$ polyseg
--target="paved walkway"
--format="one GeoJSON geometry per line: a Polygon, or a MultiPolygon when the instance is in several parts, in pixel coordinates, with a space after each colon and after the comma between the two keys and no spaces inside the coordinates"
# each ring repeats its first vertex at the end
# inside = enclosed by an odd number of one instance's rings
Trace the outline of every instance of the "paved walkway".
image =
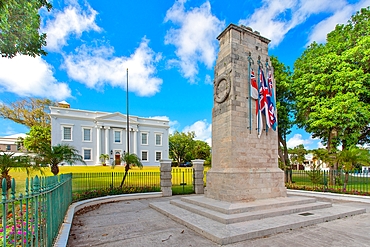
{"type": "MultiPolygon", "coordinates": [[[[124,201],[110,202],[95,206],[90,206],[84,209],[81,214],[75,214],[68,240],[67,246],[71,247],[78,246],[117,246],[150,247],[161,246],[182,247],[186,246],[205,247],[220,246],[182,225],[177,223],[149,207],[149,203],[156,201],[165,201],[184,196],[163,197],[144,199],[129,199],[124,201]]],[[[261,247],[280,246],[285,247],[289,246],[300,247],[337,246],[345,247],[350,246],[370,246],[370,197],[352,197],[337,195],[329,196],[322,193],[315,194],[311,193],[306,195],[313,195],[322,201],[330,201],[337,204],[366,208],[367,213],[303,228],[261,238],[227,245],[229,247],[256,246],[261,247]]],[[[302,196],[301,192],[290,191],[289,194],[298,194],[302,196]]]]}

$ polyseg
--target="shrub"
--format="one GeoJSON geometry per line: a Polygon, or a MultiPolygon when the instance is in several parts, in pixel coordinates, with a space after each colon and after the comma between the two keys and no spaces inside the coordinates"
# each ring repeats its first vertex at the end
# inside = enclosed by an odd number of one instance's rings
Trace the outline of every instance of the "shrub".
{"type": "Polygon", "coordinates": [[[160,191],[160,187],[121,187],[123,188],[118,187],[115,187],[111,188],[106,188],[90,190],[79,192],[74,192],[72,195],[72,201],[75,202],[83,200],[112,195],[128,194],[135,193],[136,193],[156,192],[160,191]]]}

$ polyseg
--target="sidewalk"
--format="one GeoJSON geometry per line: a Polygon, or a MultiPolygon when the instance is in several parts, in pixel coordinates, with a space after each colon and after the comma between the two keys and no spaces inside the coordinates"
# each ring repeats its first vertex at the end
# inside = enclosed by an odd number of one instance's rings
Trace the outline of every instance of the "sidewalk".
{"type": "MultiPolygon", "coordinates": [[[[77,246],[162,246],[180,247],[187,246],[207,247],[219,245],[203,237],[184,226],[179,224],[149,207],[149,203],[170,200],[185,196],[174,196],[172,197],[155,197],[144,199],[133,199],[127,196],[124,201],[110,202],[106,200],[103,204],[94,206],[94,203],[84,209],[82,214],[75,214],[69,236],[67,247],[77,246]]],[[[336,195],[331,194],[289,190],[288,195],[313,196],[322,201],[330,201],[334,204],[339,204],[362,208],[366,208],[367,212],[363,214],[286,232],[258,239],[250,240],[227,245],[229,247],[256,246],[293,246],[297,247],[340,246],[369,246],[370,240],[370,197],[365,197],[336,195]]]]}

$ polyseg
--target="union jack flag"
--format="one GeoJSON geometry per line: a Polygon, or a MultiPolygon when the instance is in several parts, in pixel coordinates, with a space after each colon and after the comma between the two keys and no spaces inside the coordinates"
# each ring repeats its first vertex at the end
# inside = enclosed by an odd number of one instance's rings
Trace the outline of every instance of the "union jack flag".
{"type": "Polygon", "coordinates": [[[259,91],[258,110],[257,112],[258,116],[257,125],[258,133],[258,137],[260,137],[263,128],[262,125],[262,115],[264,115],[265,120],[266,124],[266,128],[273,128],[273,130],[276,130],[276,112],[275,114],[276,109],[274,101],[274,97],[272,81],[271,75],[269,74],[268,82],[267,83],[263,72],[260,67],[259,70],[259,91]]]}
{"type": "Polygon", "coordinates": [[[269,107],[269,111],[270,125],[273,130],[276,131],[277,124],[276,113],[276,104],[274,91],[273,84],[273,74],[271,70],[269,70],[268,82],[269,88],[270,100],[269,107]]]}

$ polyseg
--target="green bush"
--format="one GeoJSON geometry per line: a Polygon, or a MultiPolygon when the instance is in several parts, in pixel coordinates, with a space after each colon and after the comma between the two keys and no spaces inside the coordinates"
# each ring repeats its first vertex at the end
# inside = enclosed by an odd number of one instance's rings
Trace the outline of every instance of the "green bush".
{"type": "Polygon", "coordinates": [[[157,187],[121,187],[123,188],[118,187],[115,187],[111,188],[106,188],[90,190],[87,191],[75,192],[72,195],[72,201],[75,202],[88,199],[112,195],[128,194],[137,193],[158,192],[159,192],[161,188],[157,187]]]}

